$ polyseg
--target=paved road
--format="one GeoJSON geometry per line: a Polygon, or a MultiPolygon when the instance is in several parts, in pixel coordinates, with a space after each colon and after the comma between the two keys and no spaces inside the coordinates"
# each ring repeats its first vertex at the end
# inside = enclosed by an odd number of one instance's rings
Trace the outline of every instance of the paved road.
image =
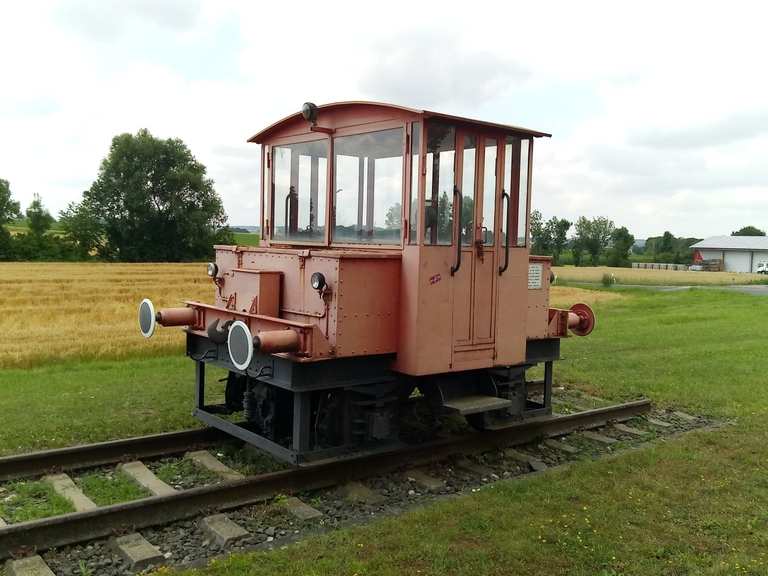
{"type": "MultiPolygon", "coordinates": [[[[700,289],[705,289],[724,290],[750,294],[758,296],[768,296],[768,285],[698,285],[694,286],[660,285],[616,284],[615,288],[635,288],[666,292],[673,292],[690,290],[695,288],[700,289]]],[[[572,285],[576,286],[580,285],[587,286],[601,287],[602,283],[584,283],[568,282],[568,285],[572,285]]]]}

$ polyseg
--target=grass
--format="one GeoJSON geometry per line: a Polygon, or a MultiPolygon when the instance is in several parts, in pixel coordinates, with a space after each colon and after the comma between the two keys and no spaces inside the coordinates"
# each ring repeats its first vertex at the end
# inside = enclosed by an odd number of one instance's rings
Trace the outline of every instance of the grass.
{"type": "MultiPolygon", "coordinates": [[[[116,361],[71,361],[28,369],[17,368],[0,370],[0,405],[2,409],[2,422],[0,426],[0,455],[30,451],[194,427],[200,424],[190,416],[193,405],[194,374],[193,363],[180,352],[177,356],[116,361]]],[[[216,381],[221,374],[209,369],[207,390],[210,401],[223,395],[223,385],[216,381]]]]}
{"type": "MultiPolygon", "coordinates": [[[[26,221],[18,221],[13,223],[4,225],[11,235],[13,235],[29,232],[29,227],[26,221]]],[[[54,223],[52,227],[46,234],[51,235],[58,236],[62,236],[64,233],[60,227],[59,223],[54,223]]]]}
{"type": "MultiPolygon", "coordinates": [[[[722,430],[691,434],[610,460],[588,461],[541,476],[497,484],[478,493],[408,512],[399,517],[310,538],[285,550],[236,556],[188,574],[218,576],[273,574],[463,574],[686,575],[767,574],[768,526],[768,389],[765,385],[768,359],[763,318],[768,314],[768,299],[712,290],[660,293],[628,289],[620,293],[563,286],[553,288],[552,304],[565,307],[577,299],[593,304],[600,320],[591,337],[566,339],[555,379],[575,385],[591,394],[619,401],[647,394],[657,403],[736,422],[722,430]]],[[[167,329],[167,342],[143,341],[135,327],[135,304],[145,295],[170,305],[186,297],[210,299],[212,290],[200,265],[0,264],[0,307],[4,332],[13,335],[0,350],[0,455],[189,427],[197,424],[191,417],[193,370],[191,360],[184,358],[181,331],[167,329]]],[[[13,513],[12,521],[30,514],[50,515],[51,493],[29,482],[25,498],[11,513],[8,483],[0,497],[0,515],[13,513]]],[[[106,498],[117,498],[123,489],[99,486],[106,498]]],[[[212,396],[221,396],[221,387],[211,373],[212,396]]]]}
{"type": "Polygon", "coordinates": [[[184,489],[196,486],[214,483],[220,479],[214,473],[198,465],[190,459],[183,458],[166,461],[161,463],[153,470],[159,479],[171,486],[184,489]]]}
{"type": "Polygon", "coordinates": [[[763,319],[768,313],[768,299],[708,290],[668,293],[649,293],[640,290],[623,292],[623,298],[595,303],[600,321],[590,338],[565,340],[557,380],[577,385],[589,393],[620,401],[648,394],[655,402],[736,422],[720,430],[694,433],[604,460],[589,460],[540,476],[502,482],[465,497],[449,500],[393,518],[310,538],[284,550],[235,555],[199,570],[179,572],[186,576],[250,576],[262,574],[412,574],[429,575],[566,574],[579,576],[768,574],[768,429],[764,424],[768,411],[768,387],[764,385],[768,361],[763,319]]]}
{"type": "Polygon", "coordinates": [[[67,499],[57,494],[49,484],[41,481],[33,481],[29,482],[13,482],[0,487],[0,517],[10,523],[16,523],[73,512],[73,508],[67,499]]]}
{"type": "Polygon", "coordinates": [[[6,338],[0,352],[0,368],[25,367],[67,359],[114,359],[179,354],[183,349],[184,335],[180,329],[159,329],[151,341],[138,337],[137,308],[142,298],[151,298],[157,307],[182,305],[184,299],[212,302],[215,290],[202,264],[116,264],[94,263],[0,263],[0,332],[13,337],[6,338]]]}
{"type": "Polygon", "coordinates": [[[99,506],[106,506],[152,496],[149,492],[124,473],[119,471],[95,472],[84,475],[76,479],[77,484],[90,499],[99,506]]]}
{"type": "Polygon", "coordinates": [[[623,268],[616,268],[603,266],[595,267],[584,267],[560,266],[553,269],[559,281],[576,282],[601,283],[604,274],[615,275],[618,284],[657,285],[723,285],[746,284],[765,284],[768,280],[765,275],[727,272],[705,272],[623,268]]]}
{"type": "Polygon", "coordinates": [[[259,246],[260,240],[260,234],[255,233],[237,232],[233,232],[234,239],[237,245],[250,246],[259,246]]]}

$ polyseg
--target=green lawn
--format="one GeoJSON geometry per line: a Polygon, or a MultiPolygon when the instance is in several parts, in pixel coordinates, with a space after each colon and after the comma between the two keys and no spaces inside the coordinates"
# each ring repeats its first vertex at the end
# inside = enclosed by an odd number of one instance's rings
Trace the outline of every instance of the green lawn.
{"type": "Polygon", "coordinates": [[[645,394],[660,403],[735,421],[721,430],[694,433],[605,460],[584,462],[537,477],[501,482],[481,492],[406,513],[401,516],[308,539],[287,549],[231,557],[185,575],[332,574],[409,574],[432,575],[563,574],[588,576],[768,574],[768,410],[768,342],[762,319],[768,312],[768,298],[701,290],[677,293],[633,293],[631,298],[599,305],[599,328],[588,338],[567,340],[558,380],[579,384],[587,391],[618,400],[645,394]]]}
{"type": "MultiPolygon", "coordinates": [[[[416,510],[388,519],[315,537],[283,550],[235,556],[188,575],[226,576],[268,574],[416,574],[433,575],[570,574],[587,576],[767,574],[768,534],[768,340],[763,319],[768,313],[768,298],[697,289],[690,292],[623,291],[627,298],[596,303],[599,325],[591,337],[566,340],[556,380],[576,384],[590,393],[619,401],[646,394],[659,404],[674,406],[733,422],[721,430],[692,433],[608,460],[587,461],[542,475],[498,483],[477,493],[416,510]]],[[[180,353],[175,357],[52,364],[41,368],[0,370],[0,454],[188,427],[195,424],[189,414],[192,403],[193,363],[180,353]]]]}
{"type": "MultiPolygon", "coordinates": [[[[0,405],[2,409],[2,421],[0,425],[0,455],[57,447],[194,427],[199,424],[191,415],[194,393],[194,363],[180,352],[178,356],[118,361],[67,362],[28,369],[0,369],[0,405]]],[[[217,372],[208,370],[208,389],[214,393],[221,387],[216,381],[217,372]]]]}
{"type": "Polygon", "coordinates": [[[234,232],[233,234],[235,241],[236,245],[253,246],[259,246],[260,240],[260,234],[253,233],[239,232],[234,232]]]}

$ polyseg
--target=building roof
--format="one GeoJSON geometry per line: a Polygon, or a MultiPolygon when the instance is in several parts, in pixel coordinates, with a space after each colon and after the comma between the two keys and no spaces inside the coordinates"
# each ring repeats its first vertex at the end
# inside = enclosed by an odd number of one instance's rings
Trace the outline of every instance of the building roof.
{"type": "Polygon", "coordinates": [[[740,250],[764,250],[768,251],[768,236],[714,236],[700,241],[691,246],[692,249],[740,250]]]}
{"type": "MultiPolygon", "coordinates": [[[[362,106],[372,106],[403,111],[419,115],[426,119],[431,118],[468,125],[481,126],[518,135],[534,137],[551,137],[551,134],[516,126],[495,123],[451,115],[443,113],[385,103],[369,101],[346,101],[319,105],[317,110],[321,111],[344,108],[351,109],[362,106]]],[[[248,142],[260,143],[278,128],[302,117],[301,112],[297,112],[282,119],[265,128],[250,138],[248,142]]]]}

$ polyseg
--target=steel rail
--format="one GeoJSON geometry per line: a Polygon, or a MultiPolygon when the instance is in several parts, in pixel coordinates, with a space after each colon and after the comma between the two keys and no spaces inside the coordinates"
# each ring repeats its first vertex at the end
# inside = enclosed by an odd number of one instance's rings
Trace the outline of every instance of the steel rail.
{"type": "Polygon", "coordinates": [[[343,461],[335,460],[188,490],[171,495],[147,498],[87,511],[9,525],[0,529],[0,560],[20,551],[41,550],[107,537],[125,530],[134,530],[167,523],[196,516],[208,510],[223,510],[265,501],[280,493],[285,494],[330,487],[339,483],[394,471],[404,467],[420,466],[458,454],[476,453],[500,447],[526,443],[542,437],[556,436],[582,429],[599,427],[614,422],[626,420],[649,411],[651,404],[648,399],[559,416],[533,418],[499,430],[469,434],[406,447],[396,452],[382,453],[343,461]]]}
{"type": "Polygon", "coordinates": [[[125,460],[155,457],[183,452],[194,448],[207,446],[227,438],[225,434],[213,428],[204,428],[158,434],[36,452],[10,456],[0,457],[0,481],[4,481],[42,475],[51,471],[64,471],[117,463],[125,460]]]}

